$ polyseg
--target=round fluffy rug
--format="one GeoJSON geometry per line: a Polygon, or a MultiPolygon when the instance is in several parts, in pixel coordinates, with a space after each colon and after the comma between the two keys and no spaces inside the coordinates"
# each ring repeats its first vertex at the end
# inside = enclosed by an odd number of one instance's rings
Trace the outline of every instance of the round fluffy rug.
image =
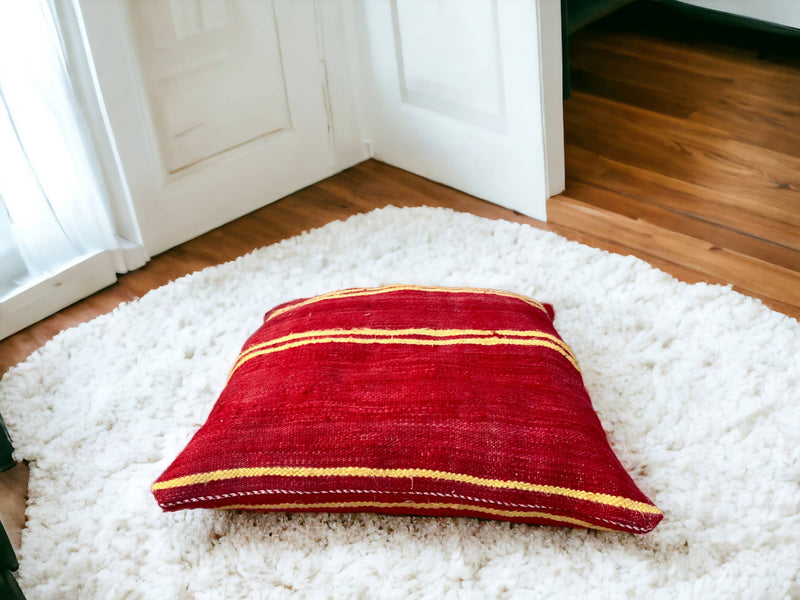
{"type": "Polygon", "coordinates": [[[684,284],[636,259],[602,252],[529,227],[438,209],[384,209],[335,223],[175,281],[86,324],[63,332],[2,379],[0,407],[18,447],[17,458],[30,460],[30,497],[20,559],[20,582],[29,599],[80,598],[214,599],[303,597],[434,598],[646,597],[651,598],[800,598],[800,324],[722,286],[684,284]],[[643,491],[666,513],[657,530],[645,536],[474,520],[354,515],[242,514],[201,510],[162,514],[150,493],[151,484],[204,421],[241,346],[269,308],[284,301],[337,289],[395,283],[500,288],[554,304],[557,328],[576,353],[595,406],[615,450],[643,491]]]}

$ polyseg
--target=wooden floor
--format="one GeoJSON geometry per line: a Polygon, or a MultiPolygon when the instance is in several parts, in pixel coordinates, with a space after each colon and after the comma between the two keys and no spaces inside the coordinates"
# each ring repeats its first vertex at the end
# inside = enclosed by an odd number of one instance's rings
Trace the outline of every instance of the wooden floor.
{"type": "Polygon", "coordinates": [[[571,40],[572,96],[564,105],[567,183],[565,195],[550,202],[548,221],[579,228],[705,273],[710,280],[732,282],[739,291],[758,294],[780,311],[782,303],[797,305],[800,298],[800,50],[800,40],[727,27],[694,19],[685,12],[651,3],[637,3],[574,34],[571,40]]]}
{"type": "MultiPolygon", "coordinates": [[[[63,329],[85,322],[180,276],[225,261],[331,221],[391,204],[399,206],[443,206],[483,216],[531,224],[598,248],[639,257],[685,281],[734,282],[736,288],[793,317],[800,318],[799,232],[800,126],[795,106],[800,106],[800,79],[796,65],[783,54],[772,60],[759,60],[751,49],[732,47],[712,36],[692,42],[631,30],[629,25],[613,23],[587,29],[574,43],[574,96],[565,104],[568,192],[548,202],[549,224],[542,223],[373,160],[367,161],[153,258],[143,269],[121,276],[116,284],[0,342],[0,376],[63,329]]],[[[22,464],[0,476],[0,517],[16,547],[24,521],[28,469],[22,464]]]]}

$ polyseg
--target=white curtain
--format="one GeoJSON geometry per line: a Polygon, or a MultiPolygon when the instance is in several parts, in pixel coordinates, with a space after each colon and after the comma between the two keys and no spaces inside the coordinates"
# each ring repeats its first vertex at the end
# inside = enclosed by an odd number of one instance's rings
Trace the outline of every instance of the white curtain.
{"type": "MultiPolygon", "coordinates": [[[[51,7],[47,0],[0,0],[0,213],[0,261],[6,256],[6,278],[14,269],[9,266],[15,257],[23,262],[29,279],[55,272],[82,257],[118,247],[107,204],[107,196],[98,161],[93,149],[89,132],[69,76],[67,60],[51,7]]],[[[115,260],[118,272],[126,271],[119,255],[115,260]]]]}

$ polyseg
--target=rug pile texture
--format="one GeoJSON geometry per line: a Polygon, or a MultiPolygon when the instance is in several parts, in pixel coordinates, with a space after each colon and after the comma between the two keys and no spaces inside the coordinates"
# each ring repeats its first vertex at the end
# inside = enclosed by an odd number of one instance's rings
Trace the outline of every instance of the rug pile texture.
{"type": "Polygon", "coordinates": [[[29,600],[61,598],[223,599],[304,597],[453,598],[645,597],[650,598],[800,598],[800,324],[720,285],[686,285],[636,259],[599,251],[530,227],[437,209],[385,209],[327,226],[180,279],[79,327],[64,331],[5,376],[0,384],[0,409],[17,447],[17,458],[30,460],[30,496],[20,558],[20,583],[29,600]],[[557,329],[577,355],[588,390],[614,450],[642,490],[666,513],[657,530],[645,536],[474,520],[354,515],[251,514],[203,510],[161,513],[149,488],[206,418],[246,337],[260,325],[264,312],[282,302],[343,288],[385,285],[395,283],[494,288],[520,293],[555,305],[557,329]]]}

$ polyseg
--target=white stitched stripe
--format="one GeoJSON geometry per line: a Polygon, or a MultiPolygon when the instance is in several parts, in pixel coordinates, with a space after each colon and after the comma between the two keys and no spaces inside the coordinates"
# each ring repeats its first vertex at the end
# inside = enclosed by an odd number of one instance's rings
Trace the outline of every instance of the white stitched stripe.
{"type": "MultiPolygon", "coordinates": [[[[245,496],[275,494],[293,494],[308,495],[331,494],[384,494],[411,495],[459,499],[480,503],[487,503],[505,506],[510,508],[551,509],[551,507],[543,505],[512,503],[463,495],[434,492],[400,492],[372,490],[321,490],[317,491],[264,489],[205,496],[200,496],[169,503],[159,503],[160,507],[165,508],[202,501],[210,501],[245,496]]],[[[599,517],[590,517],[596,520],[635,531],[644,532],[645,528],[625,524],[599,517]]],[[[558,521],[558,515],[553,515],[553,520],[558,521]]]]}

